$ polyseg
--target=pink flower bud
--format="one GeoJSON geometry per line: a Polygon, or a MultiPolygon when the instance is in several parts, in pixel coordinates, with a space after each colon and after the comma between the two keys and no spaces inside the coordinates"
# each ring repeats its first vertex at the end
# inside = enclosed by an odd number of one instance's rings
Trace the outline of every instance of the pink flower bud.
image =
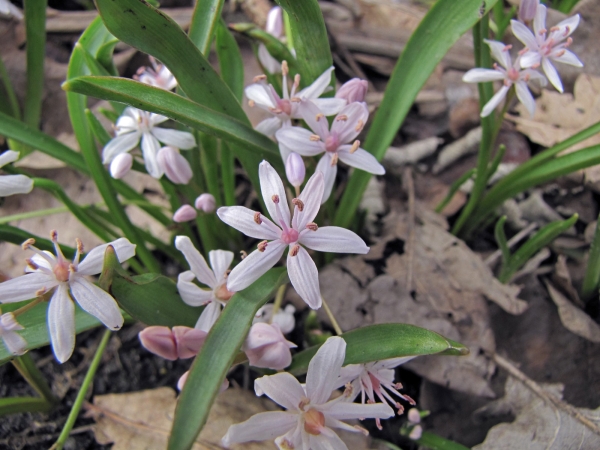
{"type": "Polygon", "coordinates": [[[257,367],[280,370],[288,366],[291,362],[292,358],[290,348],[296,348],[295,344],[286,340],[277,324],[255,323],[251,328],[242,349],[246,354],[249,360],[250,365],[257,367]]]}
{"type": "Polygon", "coordinates": [[[421,417],[418,409],[416,408],[410,408],[407,415],[409,421],[412,423],[416,424],[420,423],[421,419],[421,417]]]}
{"type": "Polygon", "coordinates": [[[180,359],[187,359],[197,355],[203,344],[207,334],[207,332],[197,329],[181,326],[176,326],[172,328],[172,333],[176,346],[177,354],[180,359]]]}
{"type": "Polygon", "coordinates": [[[286,175],[290,183],[295,187],[300,187],[304,180],[306,171],[305,169],[305,165],[301,156],[297,153],[291,152],[288,157],[285,163],[285,167],[286,175]]]}
{"type": "Polygon", "coordinates": [[[172,332],[168,327],[162,326],[150,326],[141,331],[138,335],[142,345],[145,348],[150,352],[169,360],[173,361],[178,359],[177,345],[172,332]]]}
{"type": "Polygon", "coordinates": [[[409,434],[409,436],[408,437],[413,440],[417,440],[421,438],[422,434],[423,431],[421,426],[420,425],[416,425],[409,434]]]}
{"type": "Polygon", "coordinates": [[[216,205],[216,201],[214,196],[208,193],[204,193],[199,196],[195,201],[195,205],[196,209],[200,210],[206,213],[211,213],[215,211],[216,205]]]}
{"type": "Polygon", "coordinates": [[[193,220],[197,217],[197,213],[195,209],[190,205],[183,205],[174,213],[173,217],[173,221],[178,223],[187,222],[193,220]]]}
{"type": "Polygon", "coordinates": [[[539,0],[521,0],[518,13],[518,18],[523,22],[527,23],[531,22],[534,18],[536,14],[539,4],[539,0]]]}
{"type": "Polygon", "coordinates": [[[167,146],[160,149],[157,155],[157,160],[159,165],[163,170],[168,178],[175,184],[188,184],[192,177],[193,173],[188,161],[180,154],[178,150],[171,146],[167,146]]]}
{"type": "Polygon", "coordinates": [[[270,34],[279,39],[283,34],[283,20],[282,11],[281,7],[277,6],[270,9],[268,14],[267,19],[265,30],[270,34]]]}
{"type": "Polygon", "coordinates": [[[121,153],[114,158],[110,164],[110,170],[111,176],[115,179],[120,179],[126,175],[130,170],[132,166],[133,162],[133,156],[129,153],[121,153]]]}
{"type": "Polygon", "coordinates": [[[358,78],[353,78],[342,85],[335,95],[335,98],[344,99],[349,103],[358,102],[364,102],[367,90],[368,90],[368,81],[358,78]]]}
{"type": "MultiPolygon", "coordinates": [[[[177,388],[180,392],[182,390],[187,380],[190,371],[186,371],[180,378],[177,384],[177,388]]],[[[226,390],[229,386],[229,382],[227,378],[223,381],[219,392],[222,392],[226,390]]]]}

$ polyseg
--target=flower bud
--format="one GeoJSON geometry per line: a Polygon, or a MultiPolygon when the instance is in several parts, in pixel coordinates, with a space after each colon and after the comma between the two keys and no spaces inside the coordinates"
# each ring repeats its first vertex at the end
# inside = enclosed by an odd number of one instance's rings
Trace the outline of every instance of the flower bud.
{"type": "Polygon", "coordinates": [[[267,19],[265,30],[270,34],[279,39],[283,34],[283,18],[282,11],[281,7],[277,6],[270,9],[268,14],[267,19]]]}
{"type": "Polygon", "coordinates": [[[295,187],[300,187],[304,180],[306,172],[305,166],[302,157],[297,153],[291,152],[287,158],[285,163],[285,167],[286,175],[290,183],[295,187]]]}
{"type": "Polygon", "coordinates": [[[130,170],[132,166],[133,162],[133,156],[129,153],[121,153],[114,158],[110,164],[110,170],[111,176],[115,179],[120,179],[126,175],[130,170]]]}
{"type": "Polygon", "coordinates": [[[416,408],[410,408],[407,415],[409,421],[414,424],[416,424],[420,423],[421,419],[421,417],[418,409],[416,408]]]}
{"type": "Polygon", "coordinates": [[[25,329],[17,321],[13,313],[11,312],[0,315],[0,337],[4,343],[8,351],[13,355],[21,355],[26,352],[27,342],[23,337],[16,333],[16,331],[25,329]]]}
{"type": "Polygon", "coordinates": [[[368,88],[368,81],[358,78],[353,78],[342,85],[335,95],[335,98],[341,99],[345,99],[348,103],[359,102],[364,102],[368,88]]]}
{"type": "Polygon", "coordinates": [[[183,205],[174,213],[173,217],[173,221],[178,223],[187,222],[193,220],[197,217],[197,213],[195,209],[190,205],[183,205]]]}
{"type": "Polygon", "coordinates": [[[172,333],[176,346],[177,354],[179,359],[186,359],[197,355],[205,340],[207,332],[198,329],[182,326],[176,326],[172,328],[172,333]]]}
{"type": "MultiPolygon", "coordinates": [[[[179,379],[177,384],[177,388],[180,392],[182,390],[187,380],[190,371],[186,371],[179,379]]],[[[226,377],[222,384],[219,392],[222,392],[226,390],[229,386],[229,382],[227,378],[226,377]]]]}
{"type": "Polygon", "coordinates": [[[193,173],[188,161],[180,154],[178,150],[171,146],[167,146],[160,149],[157,155],[157,160],[159,165],[163,170],[168,178],[175,184],[188,184],[192,177],[193,173]]]}
{"type": "Polygon", "coordinates": [[[534,18],[536,14],[539,4],[539,0],[521,0],[518,13],[518,18],[523,22],[527,23],[531,22],[534,18]]]}
{"type": "Polygon", "coordinates": [[[162,326],[150,326],[141,331],[138,335],[139,338],[143,347],[149,351],[165,359],[173,361],[178,359],[177,345],[172,332],[168,327],[162,326]]]}
{"type": "Polygon", "coordinates": [[[200,210],[206,213],[211,213],[215,211],[216,205],[216,201],[214,196],[208,193],[204,193],[199,196],[195,201],[195,205],[196,209],[200,210]]]}
{"type": "Polygon", "coordinates": [[[410,432],[408,437],[413,440],[417,440],[421,438],[422,434],[423,431],[421,426],[420,425],[416,425],[410,432]]]}
{"type": "Polygon", "coordinates": [[[283,309],[279,309],[273,317],[273,304],[266,304],[258,310],[253,323],[274,323],[279,326],[283,334],[288,334],[295,328],[295,320],[294,313],[296,310],[294,306],[290,304],[283,309]]]}
{"type": "Polygon", "coordinates": [[[288,366],[291,362],[292,358],[290,349],[297,346],[293,343],[286,340],[277,324],[255,323],[251,328],[242,349],[246,354],[249,360],[250,365],[257,367],[280,370],[288,366]]]}

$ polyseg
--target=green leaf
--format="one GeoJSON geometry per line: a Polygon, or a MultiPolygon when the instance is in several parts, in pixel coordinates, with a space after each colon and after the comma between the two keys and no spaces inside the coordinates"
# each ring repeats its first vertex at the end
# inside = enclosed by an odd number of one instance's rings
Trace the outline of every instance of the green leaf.
{"type": "Polygon", "coordinates": [[[24,5],[26,38],[27,74],[26,95],[23,113],[23,119],[25,123],[33,127],[38,128],[40,123],[44,83],[44,69],[46,34],[45,29],[47,0],[38,1],[30,0],[25,0],[24,5]]]}
{"type": "Polygon", "coordinates": [[[0,416],[26,412],[47,412],[54,406],[49,402],[42,398],[36,397],[9,397],[9,398],[0,398],[0,416]]]}
{"type": "Polygon", "coordinates": [[[593,242],[592,240],[588,258],[586,271],[581,290],[581,296],[584,301],[587,301],[597,293],[600,283],[600,215],[597,222],[593,242]]]}
{"type": "Polygon", "coordinates": [[[424,431],[422,434],[421,438],[416,441],[419,445],[425,448],[432,450],[469,450],[468,447],[463,446],[463,445],[447,439],[430,432],[424,431]]]}
{"type": "MultiPolygon", "coordinates": [[[[17,320],[25,329],[18,332],[27,342],[27,349],[29,350],[41,347],[50,344],[46,318],[46,313],[48,306],[48,302],[42,302],[23,314],[18,316],[17,320]]],[[[94,317],[85,312],[76,303],[75,308],[75,317],[76,333],[82,332],[102,324],[94,317]]],[[[26,305],[29,301],[23,302],[1,304],[2,313],[10,312],[26,305]]],[[[6,362],[14,357],[8,352],[3,343],[0,346],[0,365],[6,362]]]]}
{"type": "MultiPolygon", "coordinates": [[[[386,324],[372,325],[347,332],[340,335],[347,343],[344,365],[353,364],[359,364],[404,356],[437,354],[450,355],[465,355],[469,353],[468,348],[461,344],[448,339],[437,333],[415,326],[407,324],[390,323],[386,324]]],[[[285,370],[295,375],[301,375],[306,373],[310,360],[321,346],[315,346],[294,355],[292,364],[285,370]]]]}
{"type": "Polygon", "coordinates": [[[506,214],[497,221],[494,232],[495,238],[499,248],[502,254],[502,267],[506,266],[510,259],[510,250],[504,230],[504,226],[507,219],[506,214]]]}
{"type": "Polygon", "coordinates": [[[223,79],[232,91],[239,102],[242,101],[244,86],[244,65],[241,53],[237,43],[224,21],[222,19],[217,26],[216,39],[216,50],[219,62],[220,72],[223,79]]]}
{"type": "Polygon", "coordinates": [[[96,58],[97,60],[111,75],[115,76],[119,75],[113,61],[113,55],[115,46],[120,42],[118,39],[112,39],[99,47],[96,58]]]}
{"type": "Polygon", "coordinates": [[[291,38],[296,52],[296,59],[301,71],[301,81],[304,86],[309,85],[333,64],[331,52],[324,19],[317,0],[275,0],[284,9],[288,16],[292,34],[291,38]]]}
{"type": "Polygon", "coordinates": [[[196,2],[193,14],[188,35],[190,39],[204,55],[207,55],[210,48],[212,39],[218,22],[220,19],[224,0],[200,0],[196,2]]]}
{"type": "Polygon", "coordinates": [[[284,268],[277,268],[269,271],[249,287],[233,296],[208,335],[201,351],[195,359],[184,387],[178,400],[168,448],[172,450],[190,449],[206,422],[211,407],[226,375],[245,339],[257,310],[271,297],[278,286],[287,281],[287,274],[284,268]]]}
{"type": "MultiPolygon", "coordinates": [[[[28,239],[33,238],[35,239],[35,245],[38,249],[47,251],[54,252],[54,245],[51,240],[34,235],[27,231],[9,225],[1,224],[0,227],[0,242],[8,242],[19,246],[28,239]]],[[[66,258],[72,260],[76,252],[75,248],[60,244],[59,245],[61,250],[66,258]]]]}
{"type": "MultiPolygon", "coordinates": [[[[379,160],[383,157],[403,122],[415,99],[417,94],[440,61],[456,41],[479,21],[482,13],[487,13],[497,0],[438,0],[423,19],[409,40],[397,63],[387,86],[384,98],[376,114],[363,147],[379,160]]],[[[355,215],[356,211],[371,174],[359,170],[354,172],[346,188],[334,220],[335,225],[348,228],[355,215]]]]}

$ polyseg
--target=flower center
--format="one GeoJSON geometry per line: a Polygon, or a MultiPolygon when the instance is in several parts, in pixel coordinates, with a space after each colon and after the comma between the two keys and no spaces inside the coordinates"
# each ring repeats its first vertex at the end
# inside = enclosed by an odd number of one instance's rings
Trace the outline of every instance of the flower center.
{"type": "Polygon", "coordinates": [[[299,234],[295,229],[286,229],[282,231],[281,238],[281,239],[284,243],[289,244],[296,242],[298,240],[299,234]]]}
{"type": "Polygon", "coordinates": [[[336,152],[339,146],[339,139],[337,135],[338,134],[332,133],[325,140],[325,147],[327,152],[336,152]]]}
{"type": "Polygon", "coordinates": [[[507,75],[510,80],[514,82],[518,81],[519,79],[519,71],[514,68],[515,67],[510,67],[507,72],[507,75]]]}
{"type": "Polygon", "coordinates": [[[53,272],[57,280],[61,282],[67,282],[69,279],[69,263],[66,261],[58,261],[56,265],[53,269],[53,272]]]}
{"type": "Polygon", "coordinates": [[[227,288],[226,283],[223,283],[214,291],[215,297],[219,300],[223,302],[227,302],[235,293],[236,292],[229,291],[227,288]]]}
{"type": "Polygon", "coordinates": [[[280,99],[282,100],[278,100],[277,105],[278,103],[278,108],[284,113],[289,116],[291,115],[292,109],[292,105],[290,101],[291,100],[284,99],[280,99]]]}
{"type": "Polygon", "coordinates": [[[325,418],[323,413],[314,409],[309,409],[304,415],[305,422],[304,423],[304,428],[306,432],[312,435],[320,435],[325,423],[325,418]]]}

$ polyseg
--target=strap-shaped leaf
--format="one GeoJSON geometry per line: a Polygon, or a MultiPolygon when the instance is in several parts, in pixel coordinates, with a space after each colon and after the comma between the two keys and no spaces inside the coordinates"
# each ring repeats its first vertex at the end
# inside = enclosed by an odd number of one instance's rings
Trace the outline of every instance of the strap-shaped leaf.
{"type": "Polygon", "coordinates": [[[172,450],[181,450],[191,448],[207,419],[211,407],[226,375],[245,339],[257,310],[270,298],[279,285],[287,281],[287,274],[284,268],[277,268],[269,271],[248,288],[234,295],[209,333],[202,349],[193,364],[177,405],[168,448],[172,450]]]}
{"type": "Polygon", "coordinates": [[[207,55],[210,47],[215,30],[220,19],[224,0],[199,0],[196,3],[192,17],[188,35],[192,42],[196,45],[203,55],[207,55]]]}
{"type": "Polygon", "coordinates": [[[223,20],[221,20],[217,26],[216,35],[216,48],[221,75],[240,103],[242,100],[244,85],[244,65],[239,47],[236,41],[223,20]]]}
{"type": "MultiPolygon", "coordinates": [[[[439,354],[446,355],[465,355],[469,353],[468,348],[461,344],[446,338],[439,334],[413,325],[396,323],[372,325],[347,332],[341,335],[347,343],[344,365],[353,364],[358,364],[406,356],[439,354]]],[[[320,347],[318,344],[295,355],[291,365],[286,370],[295,375],[301,375],[307,372],[309,362],[320,347]]]]}
{"type": "MultiPolygon", "coordinates": [[[[391,78],[388,83],[383,100],[376,114],[363,147],[373,154],[377,159],[381,159],[390,145],[412,105],[417,94],[437,65],[455,42],[477,22],[499,0],[438,0],[426,15],[410,38],[396,65],[391,78]]],[[[356,171],[351,177],[335,217],[335,224],[347,228],[352,221],[361,198],[372,174],[362,171],[356,171]]]]}

